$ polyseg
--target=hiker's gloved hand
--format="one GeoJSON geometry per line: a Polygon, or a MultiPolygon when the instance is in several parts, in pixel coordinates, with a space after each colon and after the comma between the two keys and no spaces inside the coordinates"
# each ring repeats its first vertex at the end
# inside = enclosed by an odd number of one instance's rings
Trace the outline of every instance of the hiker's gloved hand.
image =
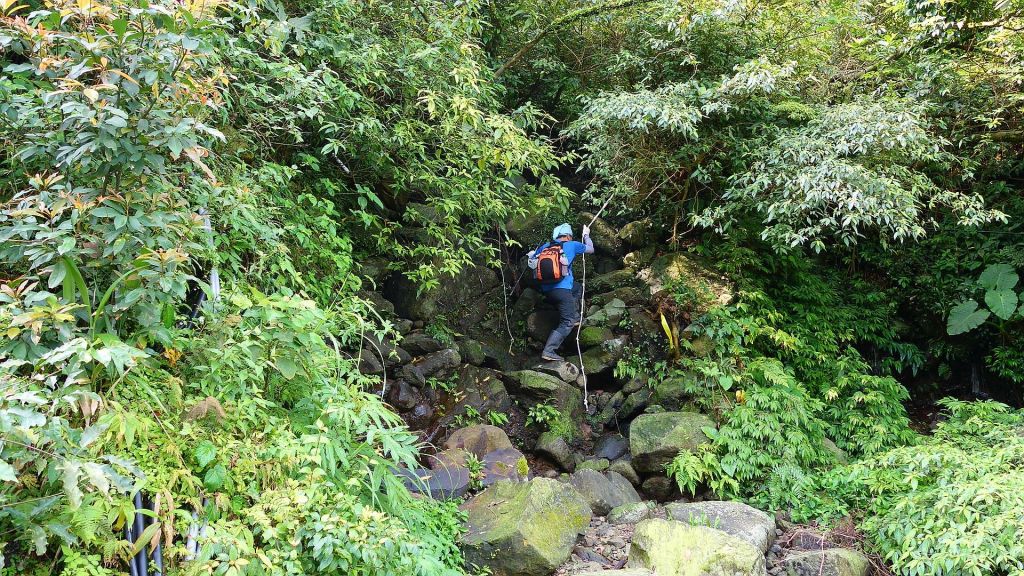
{"type": "Polygon", "coordinates": [[[582,232],[580,236],[585,237],[590,235],[590,229],[589,225],[584,225],[582,228],[582,232]]]}

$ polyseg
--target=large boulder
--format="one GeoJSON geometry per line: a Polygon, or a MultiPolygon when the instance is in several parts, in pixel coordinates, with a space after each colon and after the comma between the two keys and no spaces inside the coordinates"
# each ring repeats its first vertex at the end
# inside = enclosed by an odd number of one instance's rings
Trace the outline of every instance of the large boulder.
{"type": "Polygon", "coordinates": [[[620,229],[618,235],[625,245],[636,248],[651,244],[656,240],[657,232],[650,219],[645,219],[636,221],[629,222],[620,229]]]}
{"type": "Polygon", "coordinates": [[[486,303],[489,292],[501,285],[501,279],[497,272],[482,265],[466,267],[454,279],[447,279],[442,283],[443,287],[421,292],[415,282],[408,278],[403,274],[392,274],[384,285],[383,295],[395,305],[395,312],[401,317],[416,320],[429,321],[436,318],[442,311],[448,318],[458,318],[460,327],[468,327],[479,323],[486,311],[486,303]]]}
{"type": "Polygon", "coordinates": [[[583,398],[582,393],[576,386],[551,375],[531,370],[514,371],[506,374],[512,378],[509,384],[511,390],[519,393],[522,399],[527,400],[527,404],[551,401],[554,406],[564,415],[574,422],[581,422],[583,418],[583,398]]]}
{"type": "Polygon", "coordinates": [[[703,526],[693,526],[679,522],[657,519],[648,519],[637,524],[632,540],[627,567],[651,570],[659,576],[766,576],[765,556],[756,548],[743,540],[716,529],[703,526]]]}
{"type": "Polygon", "coordinates": [[[596,253],[600,256],[622,256],[624,252],[623,249],[623,242],[618,236],[617,230],[601,218],[595,218],[593,214],[584,211],[580,216],[583,220],[588,222],[593,220],[591,227],[591,237],[595,247],[596,253]]]}
{"type": "Polygon", "coordinates": [[[421,332],[414,332],[404,337],[401,342],[402,347],[415,356],[420,356],[441,350],[445,347],[441,342],[421,332]]]}
{"type": "Polygon", "coordinates": [[[682,451],[695,452],[699,446],[709,441],[701,428],[714,427],[714,422],[707,416],[693,412],[663,412],[637,416],[630,426],[630,451],[633,458],[632,462],[635,469],[642,474],[664,473],[664,466],[682,451]]]}
{"type": "Polygon", "coordinates": [[[740,502],[724,501],[708,501],[703,502],[687,503],[677,502],[665,506],[666,513],[669,518],[693,525],[704,525],[712,527],[744,540],[766,553],[776,538],[774,517],[740,502]]]}
{"type": "Polygon", "coordinates": [[[640,502],[640,498],[633,486],[619,474],[612,472],[606,475],[591,469],[584,468],[578,470],[570,476],[570,483],[586,500],[594,514],[601,516],[607,515],[609,511],[618,506],[629,503],[640,502]]]}
{"type": "MultiPolygon", "coordinates": [[[[582,366],[588,376],[610,372],[614,368],[618,361],[624,357],[628,340],[627,335],[602,342],[600,346],[590,348],[582,354],[582,366]]],[[[577,356],[569,360],[578,366],[581,359],[577,356]]]]}
{"type": "Polygon", "coordinates": [[[427,354],[416,361],[415,368],[426,378],[453,370],[461,364],[461,358],[457,350],[450,348],[427,354]]]}
{"type": "Polygon", "coordinates": [[[518,483],[505,481],[494,484],[464,504],[462,508],[467,514],[467,531],[462,539],[462,548],[467,563],[471,566],[488,568],[493,576],[548,576],[567,559],[578,537],[589,525],[592,513],[585,500],[568,484],[545,478],[536,478],[530,481],[518,483]]]}
{"type": "Polygon", "coordinates": [[[783,563],[787,576],[867,576],[870,569],[869,559],[864,555],[854,550],[839,548],[816,550],[795,553],[787,557],[783,563]]]}
{"type": "Polygon", "coordinates": [[[465,365],[458,370],[455,388],[458,392],[442,394],[440,403],[442,415],[438,421],[444,427],[450,426],[470,408],[482,415],[492,412],[508,412],[513,402],[505,387],[499,372],[492,370],[469,365],[465,365]]]}
{"type": "Polygon", "coordinates": [[[506,433],[500,428],[490,425],[480,424],[459,429],[453,432],[446,441],[444,445],[447,450],[460,448],[482,459],[489,453],[499,450],[513,447],[506,433]]]}
{"type": "Polygon", "coordinates": [[[591,294],[597,294],[614,290],[621,287],[636,283],[637,279],[635,273],[629,270],[617,270],[589,279],[587,283],[587,292],[591,294]]]}
{"type": "Polygon", "coordinates": [[[713,307],[728,305],[733,299],[733,288],[728,279],[704,267],[691,257],[681,253],[671,253],[656,258],[649,267],[640,271],[638,275],[648,286],[652,296],[657,297],[667,295],[669,291],[679,292],[681,285],[690,301],[692,309],[699,313],[704,313],[713,307]]]}

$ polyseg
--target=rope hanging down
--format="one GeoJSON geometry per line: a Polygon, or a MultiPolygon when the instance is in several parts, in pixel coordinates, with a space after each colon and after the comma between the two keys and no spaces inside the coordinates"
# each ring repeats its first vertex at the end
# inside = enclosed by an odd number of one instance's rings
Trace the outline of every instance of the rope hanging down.
{"type": "MultiPolygon", "coordinates": [[[[587,376],[582,357],[582,353],[580,339],[580,333],[582,329],[585,318],[586,272],[586,251],[581,254],[582,260],[581,295],[580,302],[580,321],[577,327],[576,342],[581,374],[583,378],[584,406],[585,412],[589,412],[588,387],[587,376]]],[[[593,225],[603,212],[615,194],[612,192],[605,201],[587,226],[588,228],[593,225]]]]}

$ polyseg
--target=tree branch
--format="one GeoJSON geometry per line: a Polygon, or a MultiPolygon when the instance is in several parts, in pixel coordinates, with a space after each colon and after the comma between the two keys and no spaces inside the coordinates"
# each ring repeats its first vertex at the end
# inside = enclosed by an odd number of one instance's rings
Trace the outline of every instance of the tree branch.
{"type": "Polygon", "coordinates": [[[499,77],[526,54],[549,33],[573,22],[599,13],[626,8],[636,5],[649,3],[657,0],[613,0],[602,4],[576,10],[555,19],[545,27],[496,70],[495,77],[499,77]]]}

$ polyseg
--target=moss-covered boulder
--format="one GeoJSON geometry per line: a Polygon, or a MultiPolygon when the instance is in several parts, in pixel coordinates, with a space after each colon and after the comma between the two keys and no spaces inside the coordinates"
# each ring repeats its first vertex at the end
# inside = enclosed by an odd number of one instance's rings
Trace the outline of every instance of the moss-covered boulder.
{"type": "Polygon", "coordinates": [[[684,503],[680,502],[666,505],[665,510],[668,517],[689,524],[710,526],[742,539],[753,545],[765,554],[775,539],[775,519],[766,513],[740,502],[726,501],[706,501],[704,502],[684,503]]]}
{"type": "Polygon", "coordinates": [[[787,557],[783,563],[787,576],[865,576],[869,573],[870,565],[869,559],[861,553],[855,550],[839,548],[816,550],[795,553],[787,557]]]}
{"type": "Polygon", "coordinates": [[[618,288],[639,282],[638,281],[634,272],[626,269],[619,269],[587,280],[587,292],[593,295],[614,290],[618,288]]]}
{"type": "Polygon", "coordinates": [[[536,478],[528,482],[518,483],[503,481],[492,485],[464,504],[462,508],[467,514],[467,531],[462,540],[462,548],[467,562],[472,566],[488,568],[493,576],[547,576],[567,559],[578,536],[589,526],[591,511],[586,502],[570,485],[546,478],[536,478]]]}
{"type": "Polygon", "coordinates": [[[615,335],[610,329],[603,327],[593,326],[589,326],[582,329],[580,333],[580,344],[584,349],[598,346],[607,341],[614,339],[615,335]]]}
{"type": "Polygon", "coordinates": [[[607,518],[608,523],[613,524],[635,524],[650,517],[656,505],[650,501],[643,501],[639,502],[632,502],[620,505],[614,508],[608,513],[607,518]]]}
{"type": "Polygon", "coordinates": [[[579,422],[583,417],[583,401],[582,392],[573,384],[567,383],[552,375],[530,370],[515,371],[507,374],[513,379],[509,384],[511,389],[519,394],[521,400],[526,400],[528,404],[550,401],[564,417],[574,422],[579,422]]]}
{"type": "Polygon", "coordinates": [[[632,463],[635,469],[642,474],[662,473],[666,464],[682,451],[695,452],[700,445],[709,441],[701,428],[714,427],[713,421],[705,415],[693,412],[664,412],[652,414],[644,414],[637,417],[630,426],[630,450],[633,459],[632,463]]]}
{"type": "Polygon", "coordinates": [[[651,570],[659,576],[762,576],[766,575],[765,558],[760,551],[745,541],[713,528],[686,524],[680,522],[657,519],[648,519],[637,524],[632,540],[627,567],[651,570]]]}
{"type": "Polygon", "coordinates": [[[673,253],[658,257],[651,263],[650,267],[640,271],[638,275],[649,287],[651,295],[656,297],[670,293],[681,294],[690,301],[692,309],[699,313],[703,313],[712,308],[729,304],[733,297],[733,288],[728,279],[703,266],[696,259],[681,253],[673,253]]]}

